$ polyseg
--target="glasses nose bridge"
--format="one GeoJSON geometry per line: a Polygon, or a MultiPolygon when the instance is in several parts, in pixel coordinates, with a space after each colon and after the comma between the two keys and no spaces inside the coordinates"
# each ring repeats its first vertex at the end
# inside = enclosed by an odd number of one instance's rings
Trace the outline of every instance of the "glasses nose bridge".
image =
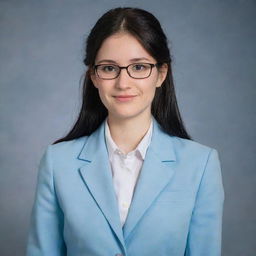
{"type": "Polygon", "coordinates": [[[131,76],[128,70],[129,65],[127,66],[118,66],[119,69],[118,76],[120,76],[120,74],[122,70],[122,69],[126,69],[126,71],[129,77],[131,77],[131,76]]]}

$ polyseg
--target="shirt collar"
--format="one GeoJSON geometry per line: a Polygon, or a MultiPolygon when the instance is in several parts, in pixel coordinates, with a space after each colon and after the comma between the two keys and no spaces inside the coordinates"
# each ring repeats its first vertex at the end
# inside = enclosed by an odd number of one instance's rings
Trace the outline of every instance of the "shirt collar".
{"type": "MultiPolygon", "coordinates": [[[[138,151],[140,155],[143,160],[145,159],[145,154],[146,156],[147,149],[151,141],[152,135],[153,126],[153,122],[151,118],[151,123],[149,128],[147,132],[144,136],[140,142],[137,146],[135,150],[131,151],[134,152],[138,151]]],[[[110,160],[111,160],[113,155],[115,152],[119,152],[121,151],[113,140],[111,135],[110,132],[109,126],[107,122],[107,117],[105,120],[105,138],[109,156],[110,160]]],[[[131,152],[127,153],[130,154],[131,152]]]]}

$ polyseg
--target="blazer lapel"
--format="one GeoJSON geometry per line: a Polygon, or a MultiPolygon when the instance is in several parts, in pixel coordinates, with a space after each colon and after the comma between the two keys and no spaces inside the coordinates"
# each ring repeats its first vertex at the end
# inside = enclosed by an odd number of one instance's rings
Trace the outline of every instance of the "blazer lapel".
{"type": "Polygon", "coordinates": [[[154,118],[153,121],[154,123],[151,143],[148,148],[138,181],[135,190],[132,201],[126,221],[123,228],[124,238],[125,240],[135,227],[145,212],[150,206],[164,187],[169,183],[174,173],[171,162],[175,161],[176,159],[173,147],[172,137],[163,132],[158,124],[154,118]]]}
{"type": "Polygon", "coordinates": [[[112,174],[110,165],[105,141],[104,128],[104,121],[97,130],[92,134],[88,138],[81,152],[77,158],[86,162],[80,169],[80,172],[87,187],[95,201],[123,246],[125,249],[125,246],[121,224],[116,196],[114,190],[112,179],[112,174]]]}

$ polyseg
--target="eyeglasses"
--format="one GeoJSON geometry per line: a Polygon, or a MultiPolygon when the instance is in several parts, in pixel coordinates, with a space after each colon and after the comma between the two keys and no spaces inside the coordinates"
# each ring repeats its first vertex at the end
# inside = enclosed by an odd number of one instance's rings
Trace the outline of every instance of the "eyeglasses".
{"type": "Polygon", "coordinates": [[[117,66],[119,65],[109,64],[102,64],[96,65],[95,64],[94,69],[98,77],[105,80],[109,80],[117,78],[120,75],[121,69],[126,69],[127,72],[129,76],[135,79],[142,79],[147,78],[151,75],[152,69],[152,68],[157,66],[159,65],[158,63],[154,64],[148,63],[134,63],[125,67],[117,66]]]}

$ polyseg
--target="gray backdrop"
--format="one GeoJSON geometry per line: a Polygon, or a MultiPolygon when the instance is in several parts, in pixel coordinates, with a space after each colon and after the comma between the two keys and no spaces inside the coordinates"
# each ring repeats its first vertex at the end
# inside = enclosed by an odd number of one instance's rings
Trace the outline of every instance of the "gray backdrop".
{"type": "Polygon", "coordinates": [[[196,141],[215,148],[219,151],[221,161],[226,198],[224,212],[223,235],[223,255],[238,256],[254,256],[256,249],[256,223],[255,188],[256,183],[255,164],[255,107],[256,91],[255,87],[256,75],[256,2],[252,0],[232,0],[221,1],[213,0],[175,1],[165,0],[161,1],[73,0],[43,0],[0,0],[0,113],[1,121],[0,126],[1,160],[0,179],[0,255],[7,256],[24,255],[31,209],[35,190],[37,170],[39,161],[46,146],[65,134],[71,127],[77,116],[81,101],[79,81],[83,72],[82,62],[84,41],[94,23],[109,8],[121,6],[141,7],[154,13],[159,19],[170,41],[171,52],[174,57],[174,73],[178,102],[188,131],[196,141]]]}

